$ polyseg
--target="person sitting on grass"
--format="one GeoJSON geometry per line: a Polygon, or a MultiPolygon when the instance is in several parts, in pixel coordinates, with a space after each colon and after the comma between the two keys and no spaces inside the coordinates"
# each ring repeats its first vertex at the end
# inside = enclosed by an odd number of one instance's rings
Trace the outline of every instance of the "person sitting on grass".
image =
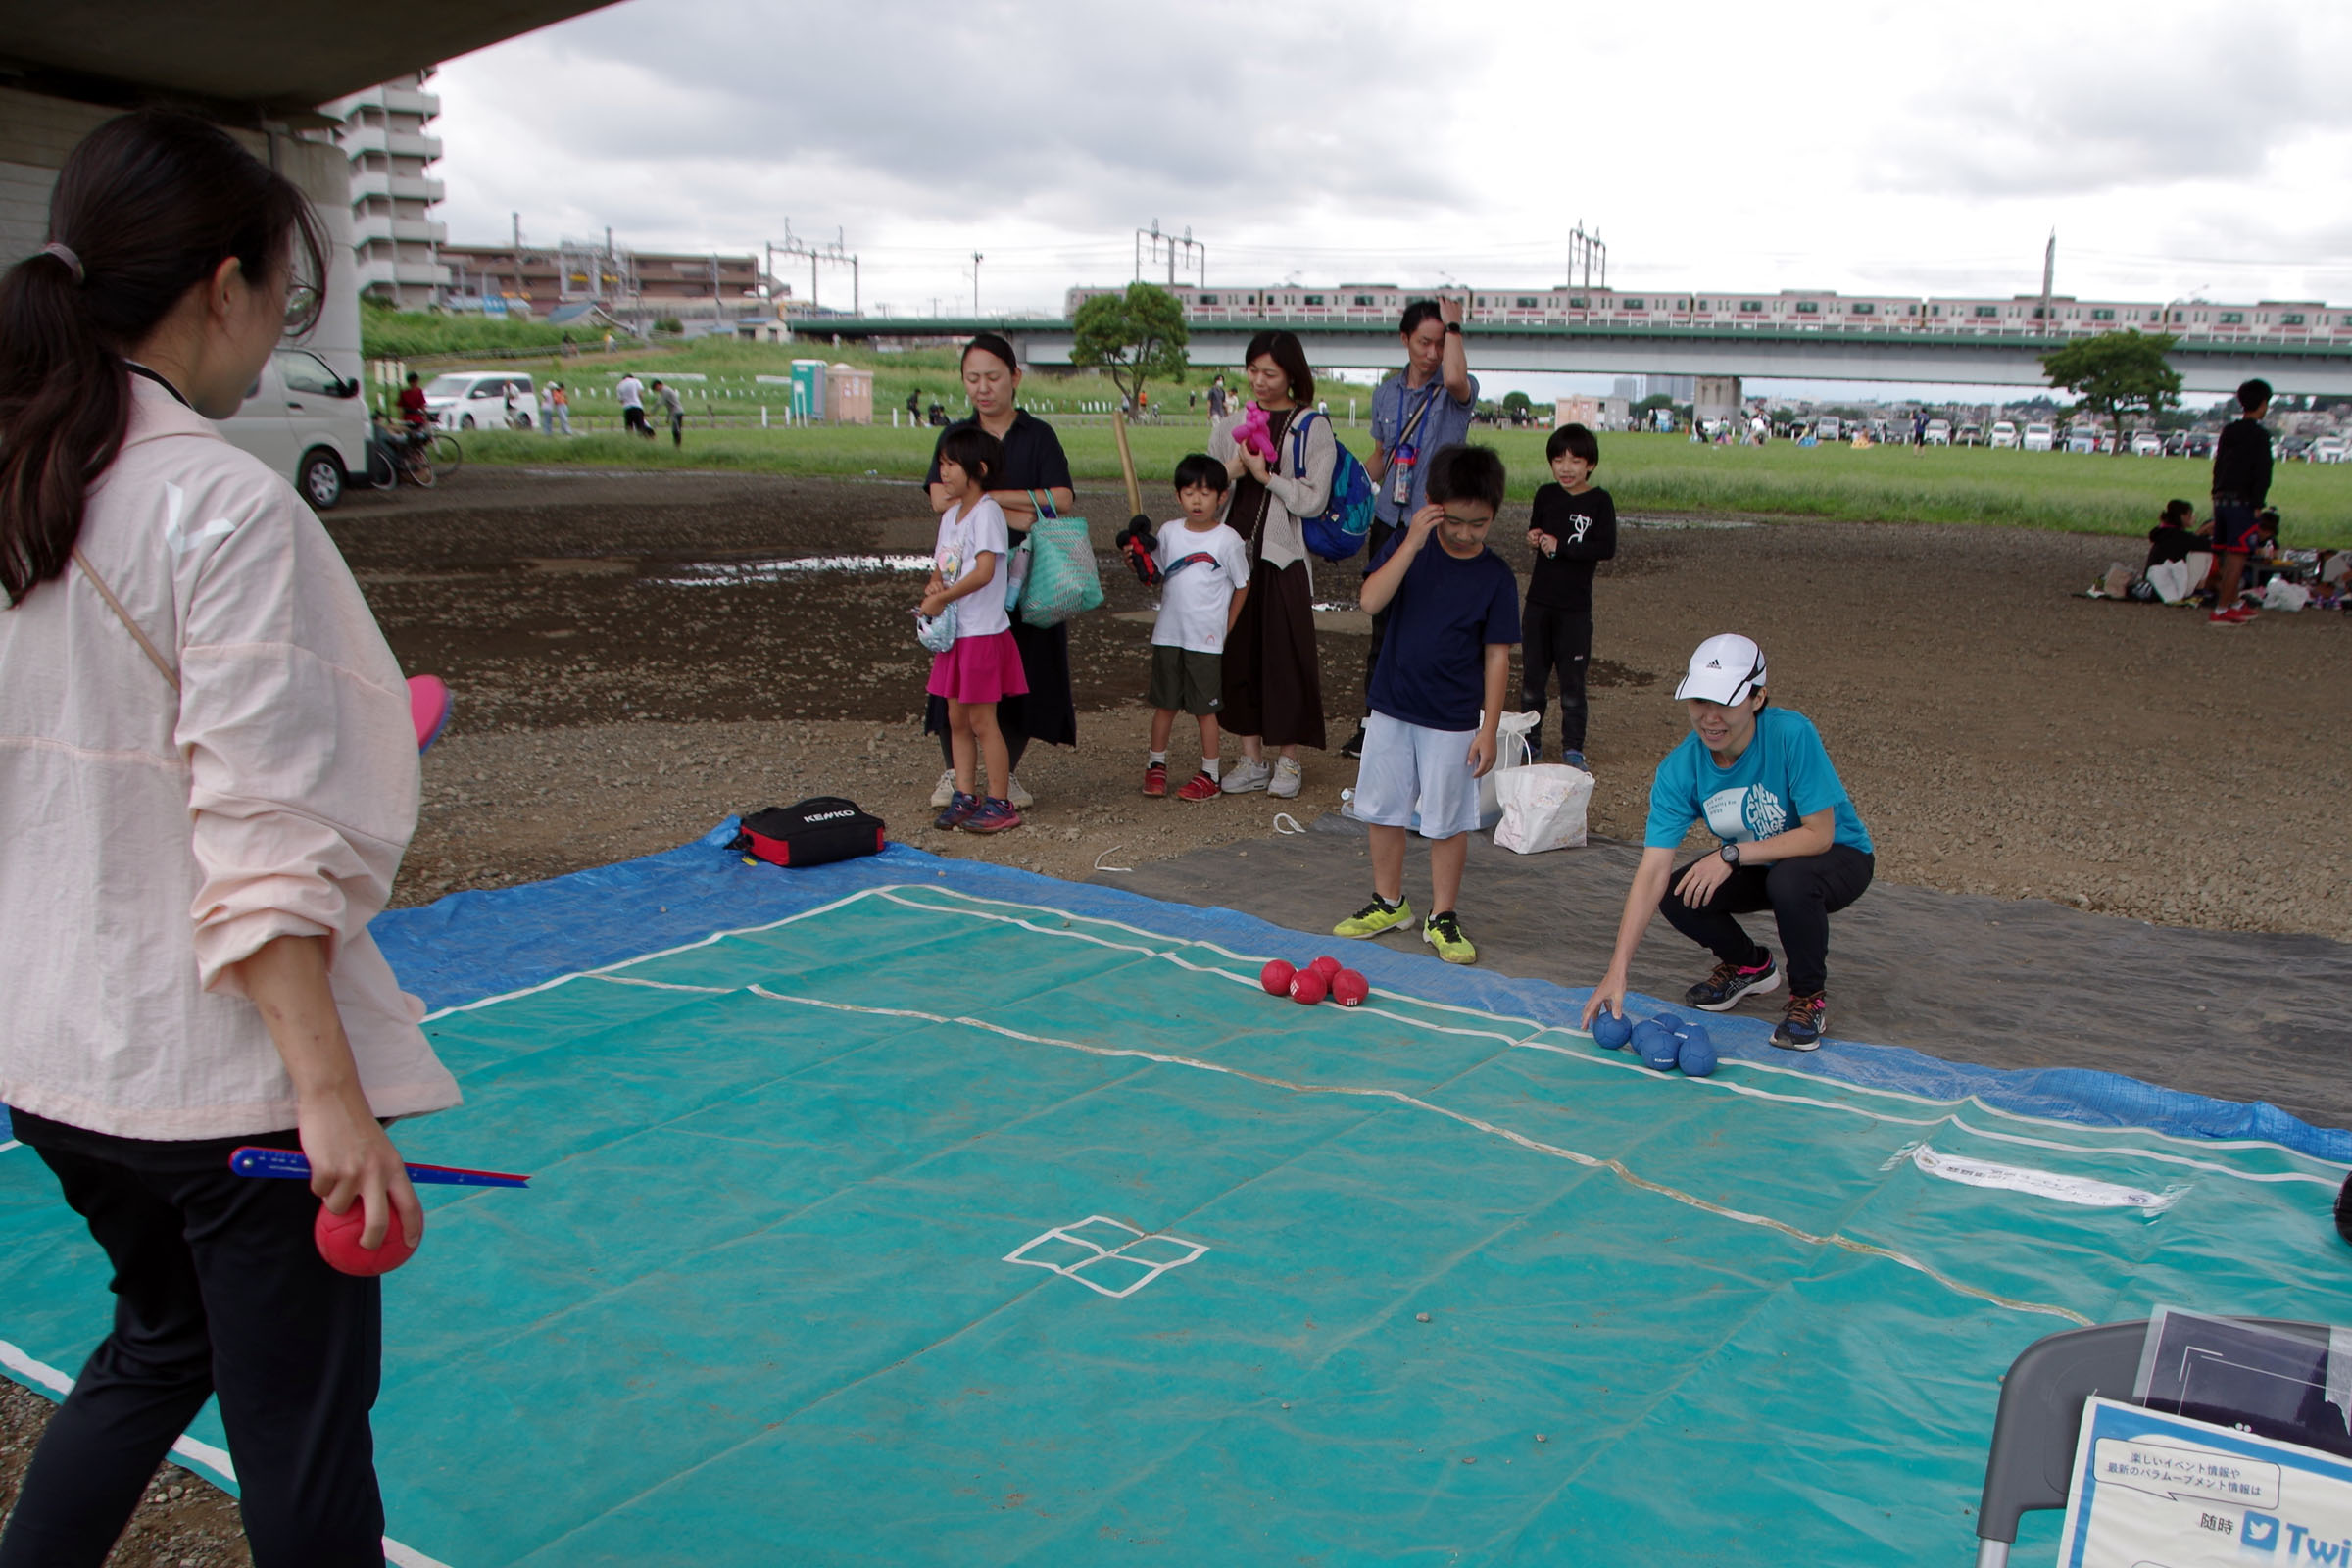
{"type": "Polygon", "coordinates": [[[1771,1043],[1786,1050],[1814,1051],[1826,1030],[1828,916],[1858,900],[1874,876],[1874,848],[1813,724],[1794,710],[1768,708],[1768,673],[1762,650],[1746,636],[1729,633],[1710,637],[1695,651],[1675,696],[1685,704],[1692,731],[1655,769],[1642,855],[1626,898],[1612,959],[1582,1012],[1587,1029],[1603,1006],[1622,1018],[1632,958],[1654,912],[1718,957],[1714,971],[1686,992],[1684,1004],[1708,1011],[1728,1011],[1747,996],[1775,991],[1783,979],[1771,954],[1747,935],[1733,915],[1772,908],[1787,957],[1791,996],[1771,1043]],[[1718,836],[1719,848],[1675,871],[1675,854],[1691,824],[1702,821],[1718,836]]]}
{"type": "Polygon", "coordinates": [[[1161,576],[1161,602],[1153,631],[1148,702],[1154,709],[1143,795],[1162,799],[1167,793],[1167,750],[1179,709],[1197,717],[1202,758],[1199,771],[1178,790],[1178,799],[1198,804],[1220,796],[1222,648],[1249,593],[1251,568],[1245,540],[1219,520],[1230,479],[1224,465],[1203,454],[1193,454],[1178,463],[1173,482],[1184,516],[1163,526],[1154,558],[1161,576]]]}
{"type": "Polygon", "coordinates": [[[1364,907],[1333,928],[1337,936],[1366,938],[1409,924],[1413,914],[1402,894],[1407,831],[1418,808],[1418,832],[1431,843],[1432,908],[1423,937],[1447,963],[1475,963],[1476,948],[1461,930],[1456,909],[1470,833],[1480,822],[1479,779],[1494,767],[1512,647],[1520,638],[1517,585],[1513,572],[1484,542],[1506,490],[1504,466],[1492,448],[1464,445],[1442,448],[1426,460],[1426,503],[1397,533],[1364,584],[1362,606],[1369,612],[1389,612],[1388,630],[1372,680],[1353,811],[1369,825],[1375,896],[1364,907]]]}
{"type": "Polygon", "coordinates": [[[2203,531],[2195,528],[2193,504],[2184,498],[2168,501],[2157,525],[2147,532],[2151,546],[2142,570],[2164,564],[2184,562],[2193,553],[2211,550],[2210,523],[2203,531]]]}

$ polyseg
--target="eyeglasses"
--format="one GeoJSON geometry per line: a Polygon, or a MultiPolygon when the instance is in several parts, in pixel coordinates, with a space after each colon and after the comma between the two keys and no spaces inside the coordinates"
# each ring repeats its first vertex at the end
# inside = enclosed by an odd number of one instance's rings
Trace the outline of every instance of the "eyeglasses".
{"type": "Polygon", "coordinates": [[[283,316],[284,332],[291,337],[306,332],[316,324],[322,302],[322,291],[318,284],[296,279],[288,285],[283,316]]]}

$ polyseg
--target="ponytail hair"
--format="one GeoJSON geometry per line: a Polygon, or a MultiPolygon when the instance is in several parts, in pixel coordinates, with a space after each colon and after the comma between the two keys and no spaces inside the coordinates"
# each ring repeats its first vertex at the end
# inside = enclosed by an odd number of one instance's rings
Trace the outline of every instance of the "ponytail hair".
{"type": "Polygon", "coordinates": [[[1003,336],[994,332],[984,331],[975,335],[964,347],[959,358],[959,367],[975,352],[985,353],[1000,360],[1015,378],[1021,374],[1021,365],[1012,345],[1003,336]]]}
{"type": "Polygon", "coordinates": [[[0,276],[0,589],[10,607],[63,572],[78,537],[88,489],[117,458],[126,431],[131,402],[122,359],[224,261],[233,257],[254,286],[271,282],[291,265],[307,265],[309,277],[323,282],[329,249],[304,194],[212,122],[178,111],[140,111],[105,122],[74,148],[60,172],[50,203],[48,245],[0,276]]]}

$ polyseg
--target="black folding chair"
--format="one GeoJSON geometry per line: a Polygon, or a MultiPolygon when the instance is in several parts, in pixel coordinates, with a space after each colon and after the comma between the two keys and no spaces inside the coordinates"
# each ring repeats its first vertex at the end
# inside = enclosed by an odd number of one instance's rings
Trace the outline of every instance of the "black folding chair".
{"type": "MultiPolygon", "coordinates": [[[[2147,1326],[2146,1319],[2059,1332],[2034,1343],[2016,1358],[2003,1381],[1977,1523],[1980,1544],[1977,1568],[2005,1568],[2023,1512],[2066,1507],[2085,1400],[2093,1395],[2131,1403],[2147,1326]]],[[[2326,1344],[2329,1332],[2324,1325],[2268,1319],[2239,1320],[2326,1344]]]]}

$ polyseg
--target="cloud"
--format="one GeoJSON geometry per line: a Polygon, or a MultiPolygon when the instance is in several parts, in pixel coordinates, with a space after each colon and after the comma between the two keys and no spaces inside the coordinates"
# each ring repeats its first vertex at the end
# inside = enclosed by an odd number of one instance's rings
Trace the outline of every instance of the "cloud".
{"type": "Polygon", "coordinates": [[[1640,285],[2009,293],[2037,287],[2042,238],[2060,228],[2062,287],[2158,298],[2201,284],[2239,295],[2352,291],[2352,273],[2284,260],[2328,257],[2352,223],[2340,181],[2352,103],[2328,77],[2352,43],[2352,12],[2248,0],[2218,13],[2199,0],[2144,0],[2128,21],[2054,24],[2045,4],[1984,0],[1960,13],[1894,4],[1811,18],[1726,0],[1690,0],[1637,25],[1554,0],[1474,0],[1446,11],[1320,0],[1102,3],[1045,0],[788,6],[777,0],[633,0],[454,62],[441,74],[450,221],[460,238],[502,236],[514,209],[533,239],[612,228],[639,248],[747,249],[793,232],[845,237],[865,258],[865,299],[962,298],[979,249],[995,308],[1057,303],[1064,286],[1129,276],[1133,229],[1155,219],[1206,242],[1213,280],[1558,281],[1578,220],[1612,243],[1612,280],[1640,285]]]}

